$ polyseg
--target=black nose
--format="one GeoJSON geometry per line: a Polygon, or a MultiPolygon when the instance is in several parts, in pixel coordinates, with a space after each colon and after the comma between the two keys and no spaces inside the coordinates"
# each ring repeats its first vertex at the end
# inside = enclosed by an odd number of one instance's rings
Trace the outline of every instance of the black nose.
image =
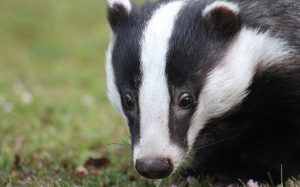
{"type": "Polygon", "coordinates": [[[168,176],[172,173],[173,169],[173,165],[170,159],[166,158],[143,158],[141,159],[137,159],[136,164],[135,166],[137,171],[143,176],[150,179],[157,179],[164,178],[168,176]]]}

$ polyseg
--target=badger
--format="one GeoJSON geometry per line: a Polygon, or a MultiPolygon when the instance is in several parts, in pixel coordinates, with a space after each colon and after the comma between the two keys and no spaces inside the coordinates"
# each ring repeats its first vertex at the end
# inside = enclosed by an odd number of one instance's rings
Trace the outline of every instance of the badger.
{"type": "Polygon", "coordinates": [[[150,179],[160,179],[179,172],[184,176],[210,175],[215,182],[231,183],[235,181],[252,179],[258,181],[269,181],[270,176],[275,184],[290,177],[297,177],[300,173],[300,0],[292,0],[161,0],[137,4],[127,0],[107,0],[111,40],[107,52],[106,68],[108,93],[109,99],[128,124],[131,137],[134,169],[141,175],[150,179]]]}

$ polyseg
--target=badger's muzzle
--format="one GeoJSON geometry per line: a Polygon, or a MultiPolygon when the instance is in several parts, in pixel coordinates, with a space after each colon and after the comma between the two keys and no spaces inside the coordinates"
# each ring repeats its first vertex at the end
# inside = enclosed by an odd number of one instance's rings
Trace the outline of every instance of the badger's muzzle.
{"type": "Polygon", "coordinates": [[[168,158],[156,158],[146,157],[148,158],[137,159],[135,165],[135,167],[138,173],[147,178],[152,179],[159,179],[167,177],[171,174],[174,168],[174,167],[171,160],[168,158]]]}

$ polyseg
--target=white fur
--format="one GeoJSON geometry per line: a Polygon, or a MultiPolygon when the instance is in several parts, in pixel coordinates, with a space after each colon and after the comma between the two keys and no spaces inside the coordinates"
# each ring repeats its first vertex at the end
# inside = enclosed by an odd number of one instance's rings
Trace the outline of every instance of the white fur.
{"type": "Polygon", "coordinates": [[[139,95],[140,117],[140,143],[134,146],[134,160],[146,157],[168,157],[172,160],[175,167],[179,165],[183,158],[183,151],[175,144],[171,143],[169,130],[168,126],[170,97],[165,73],[166,61],[166,56],[168,49],[168,45],[176,18],[179,11],[183,5],[183,1],[175,1],[161,5],[154,13],[152,17],[147,24],[143,36],[141,43],[141,67],[143,74],[143,78],[139,95]]]}
{"type": "Polygon", "coordinates": [[[206,7],[203,12],[203,16],[209,15],[209,13],[217,8],[224,7],[225,7],[233,12],[233,13],[237,14],[241,11],[240,10],[237,4],[229,2],[223,1],[216,1],[206,7]]]}
{"type": "MultiPolygon", "coordinates": [[[[184,4],[182,1],[174,1],[162,5],[156,10],[146,26],[141,43],[141,69],[143,77],[139,95],[140,117],[140,141],[134,147],[134,162],[138,159],[146,157],[169,157],[173,162],[176,169],[183,161],[186,154],[181,148],[171,142],[170,138],[170,134],[168,126],[170,98],[165,74],[166,58],[166,54],[168,50],[168,42],[171,36],[175,20],[179,11],[184,4]]],[[[286,42],[281,39],[271,37],[269,32],[260,33],[256,30],[243,28],[230,46],[226,56],[222,59],[220,63],[209,75],[199,97],[198,105],[192,120],[188,135],[189,153],[194,143],[195,139],[208,120],[221,115],[240,104],[247,95],[247,89],[251,83],[257,67],[261,70],[269,68],[273,65],[283,62],[289,55],[291,51],[288,47],[286,42]]],[[[115,37],[113,35],[107,53],[107,61],[106,66],[109,98],[118,111],[124,116],[118,91],[114,82],[114,75],[111,62],[111,54],[114,44],[115,37]]],[[[236,5],[232,3],[223,2],[217,2],[207,7],[204,11],[204,15],[217,6],[224,6],[225,3],[227,7],[232,4],[231,10],[238,12],[236,5]]]]}
{"type": "Polygon", "coordinates": [[[108,0],[108,4],[110,8],[114,8],[113,7],[115,4],[122,5],[125,9],[127,13],[130,13],[132,9],[132,5],[130,1],[131,0],[108,0]]]}
{"type": "Polygon", "coordinates": [[[283,40],[271,37],[269,33],[270,32],[260,33],[256,30],[252,30],[244,28],[233,42],[227,54],[220,64],[211,72],[207,79],[207,81],[200,95],[197,109],[193,117],[191,126],[188,132],[189,149],[191,150],[193,143],[199,132],[207,121],[212,118],[220,116],[234,107],[239,105],[247,95],[247,89],[250,85],[257,67],[264,68],[268,68],[273,65],[284,62],[284,59],[288,57],[291,51],[283,40]]]}
{"type": "Polygon", "coordinates": [[[108,95],[109,99],[116,110],[121,114],[123,118],[127,120],[127,119],[124,114],[123,111],[121,103],[120,95],[116,86],[115,82],[115,78],[113,69],[112,64],[112,52],[115,42],[115,37],[113,33],[111,31],[111,39],[109,44],[108,49],[106,53],[106,71],[107,83],[108,95]]]}

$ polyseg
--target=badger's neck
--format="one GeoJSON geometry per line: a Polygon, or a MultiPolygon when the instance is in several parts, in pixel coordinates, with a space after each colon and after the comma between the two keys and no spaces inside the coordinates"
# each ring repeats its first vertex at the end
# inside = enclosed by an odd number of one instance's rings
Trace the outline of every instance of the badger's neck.
{"type": "Polygon", "coordinates": [[[249,93],[248,87],[249,88],[257,71],[262,72],[274,67],[285,63],[285,59],[289,57],[292,51],[284,40],[274,37],[268,32],[261,33],[257,30],[243,28],[235,39],[231,43],[226,54],[219,64],[209,73],[199,98],[199,104],[192,121],[192,124],[189,130],[188,138],[191,148],[199,132],[210,119],[219,117],[239,105],[249,93]]]}

